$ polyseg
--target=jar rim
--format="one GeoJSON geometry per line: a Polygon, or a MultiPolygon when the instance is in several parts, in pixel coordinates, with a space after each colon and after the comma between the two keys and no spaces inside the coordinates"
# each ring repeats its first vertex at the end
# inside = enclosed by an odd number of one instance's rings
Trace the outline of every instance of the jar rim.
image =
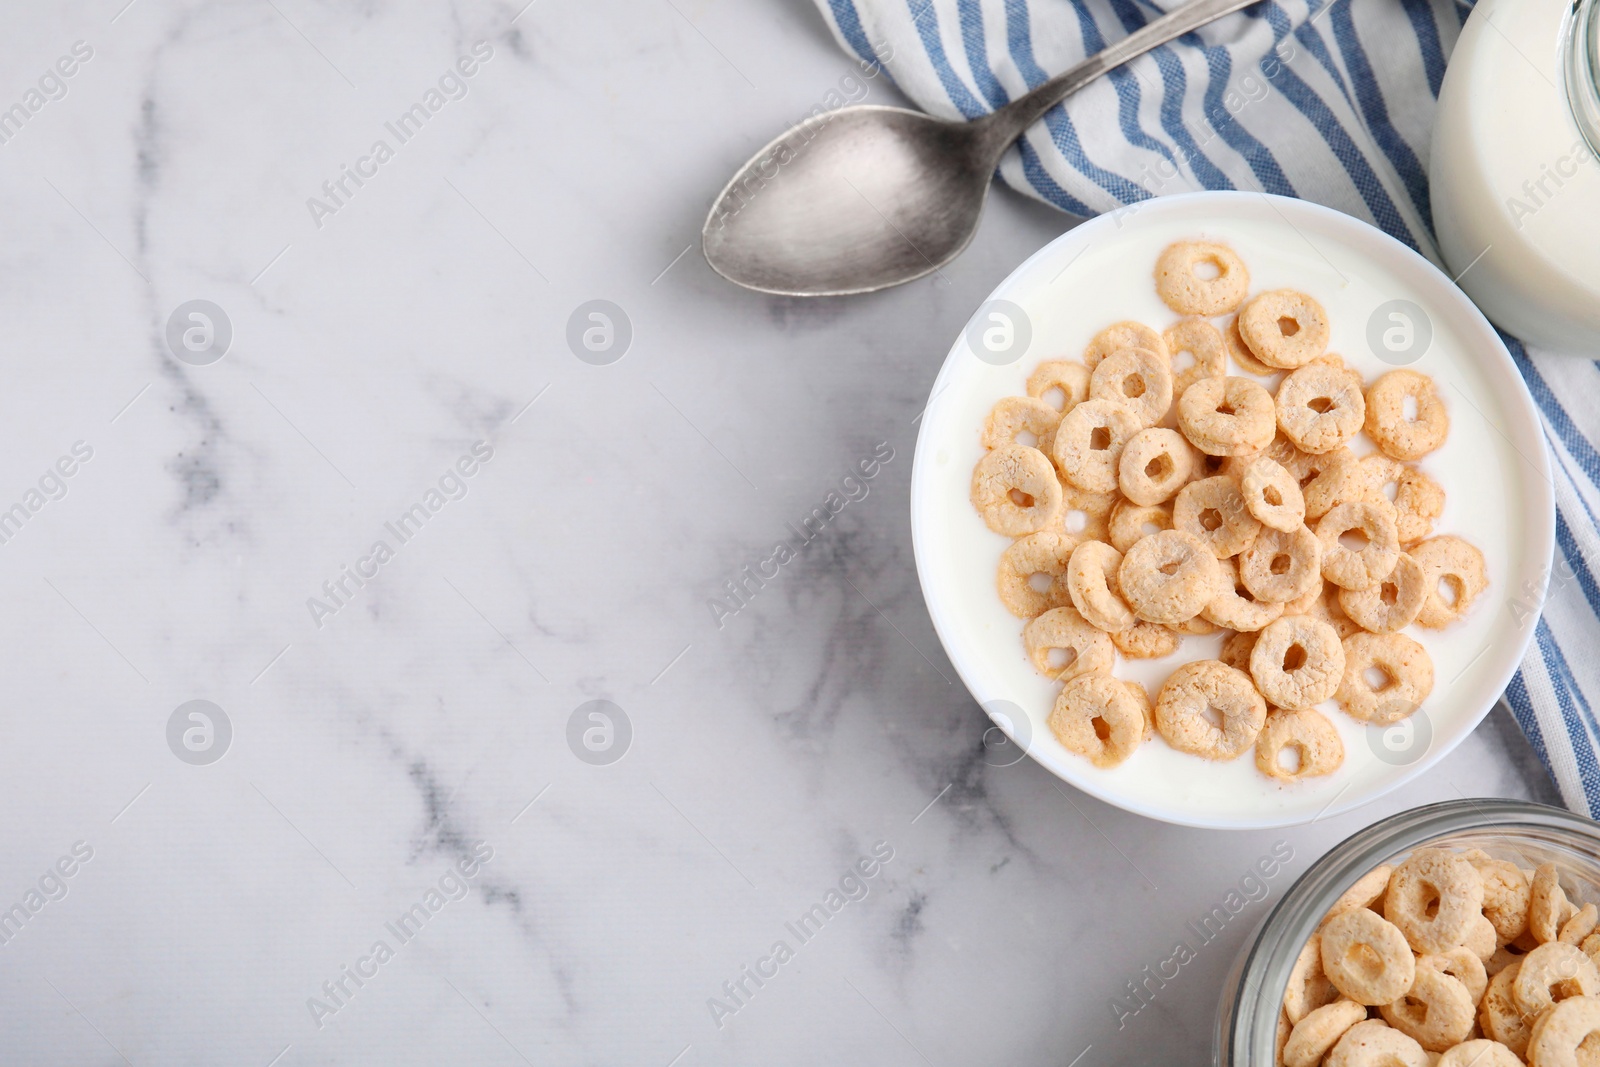
{"type": "Polygon", "coordinates": [[[1583,138],[1593,153],[1600,155],[1600,0],[1572,0],[1564,31],[1563,56],[1565,91],[1572,116],[1583,138]]]}
{"type": "Polygon", "coordinates": [[[1436,803],[1395,814],[1355,833],[1321,857],[1290,887],[1254,933],[1247,952],[1240,955],[1219,1012],[1215,1046],[1217,1065],[1273,1064],[1282,994],[1300,950],[1322,919],[1327,907],[1358,877],[1397,855],[1451,834],[1516,832],[1569,840],[1578,838],[1600,851],[1600,825],[1566,810],[1524,801],[1500,799],[1462,799],[1436,803]]]}

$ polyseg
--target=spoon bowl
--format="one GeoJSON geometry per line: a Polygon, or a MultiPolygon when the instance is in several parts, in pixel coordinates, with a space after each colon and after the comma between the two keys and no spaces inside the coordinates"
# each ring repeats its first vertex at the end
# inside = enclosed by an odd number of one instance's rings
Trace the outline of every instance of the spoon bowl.
{"type": "Polygon", "coordinates": [[[983,131],[979,124],[952,124],[906,109],[868,105],[815,116],[765,147],[735,175],[718,199],[702,235],[706,258],[715,271],[743,286],[785,295],[839,295],[864,292],[917,279],[938,270],[961,252],[972,239],[987,195],[992,169],[975,151],[983,131]]]}

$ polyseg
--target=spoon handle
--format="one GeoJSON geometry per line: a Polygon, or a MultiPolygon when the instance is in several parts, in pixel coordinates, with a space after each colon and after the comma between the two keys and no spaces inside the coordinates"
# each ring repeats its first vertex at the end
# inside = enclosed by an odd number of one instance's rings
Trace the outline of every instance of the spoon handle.
{"type": "Polygon", "coordinates": [[[1111,70],[1157,47],[1194,30],[1218,18],[1245,8],[1257,0],[1191,0],[1187,4],[1146,25],[1087,58],[1082,62],[977,122],[986,125],[985,134],[996,160],[1005,148],[1051,108],[1080,88],[1111,70]]]}

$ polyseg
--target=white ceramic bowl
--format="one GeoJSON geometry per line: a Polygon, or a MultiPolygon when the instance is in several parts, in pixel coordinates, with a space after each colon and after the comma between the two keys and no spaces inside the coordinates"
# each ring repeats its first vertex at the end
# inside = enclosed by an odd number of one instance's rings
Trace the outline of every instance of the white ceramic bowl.
{"type": "MultiPolygon", "coordinates": [[[[1113,805],[1169,822],[1221,829],[1293,825],[1354,808],[1418,776],[1459,743],[1493,706],[1517,668],[1533,633],[1536,614],[1512,606],[1541,603],[1553,550],[1554,504],[1549,461],[1536,411],[1513,361],[1488,322],[1456,286],[1428,261],[1378,230],[1332,209],[1293,199],[1221,192],[1166,197],[1084,223],[1032,256],[990,295],[1022,311],[1014,339],[1029,335],[1025,352],[979,356],[982,330],[1000,327],[990,339],[1004,348],[1004,327],[983,308],[954,344],[933,387],[918,439],[911,489],[912,530],[919,574],[929,611],[946,652],[971,693],[1009,737],[1058,777],[1113,805]],[[1023,395],[1031,368],[1047,358],[1078,358],[1093,334],[1113,322],[1131,318],[1163,330],[1178,318],[1155,295],[1151,272],[1159,252],[1172,241],[1196,237],[1224,240],[1240,253],[1252,272],[1252,292],[1291,286],[1316,296],[1330,312],[1333,350],[1370,380],[1400,364],[1434,377],[1452,418],[1447,444],[1419,462],[1445,489],[1449,500],[1434,532],[1465,536],[1486,555],[1491,583],[1468,617],[1445,631],[1408,630],[1429,649],[1437,674],[1433,693],[1407,724],[1383,730],[1353,721],[1330,702],[1324,709],[1343,736],[1347,756],[1339,771],[1323,778],[1282,785],[1259,773],[1251,756],[1216,764],[1177,752],[1155,737],[1119,767],[1103,771],[1060,746],[1046,724],[1059,685],[1034,671],[1023,653],[1020,621],[1002,607],[995,589],[996,567],[1009,539],[990,532],[969,501],[971,471],[982,454],[979,432],[992,405],[1006,395],[1023,395]],[[1418,357],[1416,340],[1430,330],[1432,343],[1418,357]]],[[[1154,661],[1117,660],[1116,675],[1143,683],[1153,695],[1177,664],[1218,655],[1221,637],[1187,637],[1176,656],[1154,661]]],[[[1364,434],[1354,449],[1371,450],[1364,434]]]]}

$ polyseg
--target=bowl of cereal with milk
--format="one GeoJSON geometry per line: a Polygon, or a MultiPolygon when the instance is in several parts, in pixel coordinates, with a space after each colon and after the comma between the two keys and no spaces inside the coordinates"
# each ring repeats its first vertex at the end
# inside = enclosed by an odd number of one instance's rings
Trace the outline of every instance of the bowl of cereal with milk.
{"type": "Polygon", "coordinates": [[[1240,193],[1199,193],[1160,199],[1079,225],[1023,263],[978,310],[948,354],[922,418],[911,485],[912,526],[919,576],[934,625],[955,669],[991,718],[990,756],[1025,752],[1060,777],[1107,802],[1165,821],[1211,827],[1285,826],[1356,807],[1422,772],[1473,730],[1505,689],[1531,639],[1554,545],[1553,483],[1538,416],[1515,365],[1493,328],[1446,276],[1411,250],[1355,218],[1302,201],[1240,193]]]}

